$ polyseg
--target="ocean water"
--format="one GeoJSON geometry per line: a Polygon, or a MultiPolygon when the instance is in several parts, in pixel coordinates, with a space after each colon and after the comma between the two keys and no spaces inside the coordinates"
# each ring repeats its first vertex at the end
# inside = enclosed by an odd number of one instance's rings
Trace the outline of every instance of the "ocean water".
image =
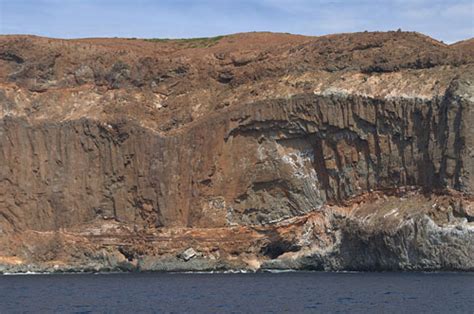
{"type": "Polygon", "coordinates": [[[185,313],[450,313],[474,313],[474,273],[335,273],[313,272],[288,272],[282,273],[230,274],[139,273],[121,274],[20,275],[10,276],[0,276],[0,313],[185,313]]]}

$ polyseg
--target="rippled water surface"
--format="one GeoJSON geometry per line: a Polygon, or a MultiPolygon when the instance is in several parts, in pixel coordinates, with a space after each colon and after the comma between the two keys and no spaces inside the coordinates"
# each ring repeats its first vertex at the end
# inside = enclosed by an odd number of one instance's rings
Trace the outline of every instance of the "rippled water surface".
{"type": "Polygon", "coordinates": [[[377,313],[474,313],[474,273],[333,273],[311,272],[290,272],[286,273],[228,274],[175,274],[153,273],[131,274],[35,275],[0,276],[0,313],[21,313],[25,312],[40,313],[48,312],[63,313],[112,313],[123,312],[150,313],[154,312],[219,313],[277,313],[281,312],[294,313],[336,312],[377,313]]]}

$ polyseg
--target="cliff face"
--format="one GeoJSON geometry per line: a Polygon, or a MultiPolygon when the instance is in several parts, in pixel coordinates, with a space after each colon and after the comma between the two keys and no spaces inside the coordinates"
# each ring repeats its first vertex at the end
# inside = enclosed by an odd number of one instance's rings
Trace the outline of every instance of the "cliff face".
{"type": "Polygon", "coordinates": [[[109,269],[172,270],[245,268],[348,269],[474,269],[474,165],[473,156],[474,50],[472,40],[448,46],[416,33],[389,32],[334,35],[318,38],[278,34],[256,33],[197,40],[153,41],[118,39],[59,40],[26,36],[0,36],[0,259],[5,271],[109,269]]]}

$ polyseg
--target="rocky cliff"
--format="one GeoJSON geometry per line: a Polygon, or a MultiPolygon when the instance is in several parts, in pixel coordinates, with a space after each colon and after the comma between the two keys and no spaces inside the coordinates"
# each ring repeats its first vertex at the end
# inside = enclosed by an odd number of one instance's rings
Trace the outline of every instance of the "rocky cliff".
{"type": "Polygon", "coordinates": [[[158,270],[292,269],[361,270],[474,270],[474,130],[470,125],[474,120],[474,40],[447,45],[420,34],[403,32],[364,33],[313,37],[265,33],[250,33],[211,38],[176,40],[104,39],[59,40],[29,36],[0,36],[0,264],[3,271],[158,270]]]}

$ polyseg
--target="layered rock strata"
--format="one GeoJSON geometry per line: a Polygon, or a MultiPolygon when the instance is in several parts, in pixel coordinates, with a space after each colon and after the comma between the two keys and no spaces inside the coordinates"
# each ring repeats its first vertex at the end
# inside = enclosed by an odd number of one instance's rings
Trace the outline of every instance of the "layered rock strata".
{"type": "Polygon", "coordinates": [[[349,34],[315,37],[262,33],[237,34],[214,39],[159,41],[120,39],[59,40],[26,36],[1,36],[0,43],[0,263],[2,271],[159,270],[293,269],[344,270],[474,270],[473,154],[474,52],[472,40],[448,46],[417,33],[390,32],[349,34]]]}

